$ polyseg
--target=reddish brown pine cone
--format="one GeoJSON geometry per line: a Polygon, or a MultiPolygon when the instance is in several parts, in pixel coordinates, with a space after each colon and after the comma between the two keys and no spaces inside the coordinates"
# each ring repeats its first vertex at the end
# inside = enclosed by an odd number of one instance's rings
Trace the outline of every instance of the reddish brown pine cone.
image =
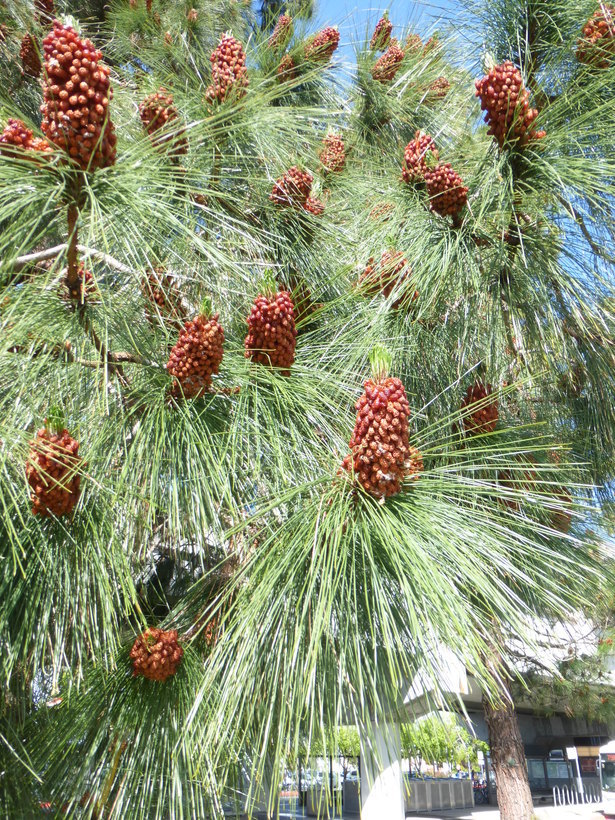
{"type": "MultiPolygon", "coordinates": [[[[147,301],[156,307],[162,316],[170,316],[179,312],[181,296],[172,276],[165,273],[164,268],[158,267],[154,270],[149,272],[147,279],[143,282],[142,289],[147,301]]],[[[146,318],[151,322],[155,319],[152,311],[146,309],[146,318]]]]}
{"type": "Polygon", "coordinates": [[[430,154],[430,159],[437,163],[439,159],[439,154],[434,141],[430,135],[417,130],[414,138],[406,147],[404,153],[404,166],[402,169],[402,178],[404,182],[410,184],[424,181],[425,173],[428,166],[428,160],[427,155],[430,154]]]}
{"type": "Polygon", "coordinates": [[[279,205],[286,207],[304,208],[311,193],[311,189],[313,181],[313,177],[308,171],[302,171],[297,166],[293,166],[281,177],[276,180],[269,198],[273,202],[279,205]]]}
{"type": "Polygon", "coordinates": [[[576,55],[578,60],[583,63],[595,66],[602,69],[609,67],[615,55],[615,6],[601,2],[599,9],[595,11],[584,27],[582,32],[583,36],[579,39],[576,55]]]}
{"type": "Polygon", "coordinates": [[[27,480],[31,488],[32,513],[43,517],[68,515],[72,512],[80,497],[80,485],[81,477],[77,472],[83,465],[83,461],[78,455],[79,443],[71,437],[67,428],[58,433],[53,433],[44,428],[38,431],[36,438],[30,444],[30,456],[26,471],[27,480]]]}
{"type": "Polygon", "coordinates": [[[409,445],[408,425],[410,409],[402,382],[398,378],[389,377],[379,381],[367,380],[364,385],[365,391],[356,404],[357,415],[353,435],[350,441],[351,454],[344,459],[342,467],[347,470],[354,470],[355,476],[366,491],[377,498],[389,497],[400,492],[404,478],[409,475],[415,477],[422,466],[422,459],[416,450],[409,445]]]}
{"type": "Polygon", "coordinates": [[[481,406],[463,417],[463,422],[466,433],[472,435],[476,434],[489,433],[494,431],[499,417],[498,400],[493,394],[491,383],[486,385],[478,381],[467,388],[466,394],[461,404],[462,411],[475,403],[480,402],[481,406]],[[493,397],[487,401],[489,396],[493,397]]]}
{"type": "Polygon", "coordinates": [[[447,95],[450,89],[450,83],[446,77],[441,76],[431,83],[428,90],[431,97],[442,101],[447,95]]]}
{"type": "Polygon", "coordinates": [[[418,34],[412,33],[407,38],[404,45],[404,49],[406,53],[411,54],[415,54],[423,51],[424,47],[423,42],[421,38],[418,34]]]}
{"type": "Polygon", "coordinates": [[[358,288],[369,296],[381,294],[388,299],[394,291],[401,293],[392,305],[394,309],[408,305],[418,298],[418,292],[411,285],[412,271],[407,261],[400,251],[384,251],[379,264],[375,265],[372,257],[359,279],[358,288]]]}
{"type": "Polygon", "coordinates": [[[45,61],[43,81],[42,130],[51,143],[66,151],[83,169],[94,169],[114,165],[116,157],[116,138],[114,126],[109,118],[108,108],[112,95],[109,79],[110,69],[100,61],[102,56],[90,40],[80,38],[72,27],[62,25],[58,20],[54,20],[52,30],[43,41],[45,61]]]}
{"type": "Polygon", "coordinates": [[[187,21],[191,23],[193,23],[197,22],[198,18],[198,13],[196,9],[192,8],[188,11],[187,16],[187,21]]]}
{"type": "Polygon", "coordinates": [[[403,61],[405,55],[403,50],[399,46],[396,40],[392,40],[387,50],[376,62],[372,68],[372,76],[375,81],[385,84],[393,80],[403,61]]]}
{"type": "Polygon", "coordinates": [[[320,160],[325,171],[329,173],[338,173],[344,170],[346,159],[344,139],[339,134],[329,134],[323,140],[324,147],[321,151],[319,155],[320,160]]]}
{"type": "Polygon", "coordinates": [[[42,66],[41,59],[38,47],[34,39],[30,33],[26,33],[22,39],[20,49],[20,55],[23,72],[29,76],[36,77],[40,75],[42,66]]]}
{"type": "Polygon", "coordinates": [[[392,203],[382,202],[374,205],[369,214],[370,219],[374,220],[387,221],[391,218],[391,215],[394,210],[394,206],[392,203]]]}
{"type": "Polygon", "coordinates": [[[387,47],[393,27],[392,22],[388,19],[388,15],[385,13],[380,19],[376,25],[370,43],[370,49],[373,51],[382,51],[387,47]]]}
{"type": "Polygon", "coordinates": [[[177,630],[163,630],[158,628],[150,627],[136,639],[130,652],[130,658],[133,663],[133,676],[142,676],[155,681],[163,682],[176,673],[181,663],[184,654],[183,649],[179,643],[177,630]]]}
{"type": "Polygon", "coordinates": [[[307,42],[305,49],[305,59],[320,62],[328,62],[339,45],[340,35],[336,27],[326,27],[307,42]]]}
{"type": "Polygon", "coordinates": [[[248,331],[244,344],[245,348],[245,356],[254,362],[280,369],[281,375],[290,376],[290,370],[295,358],[296,339],[297,333],[295,323],[294,305],[289,291],[280,291],[274,296],[258,295],[247,319],[248,331]]]}
{"type": "Polygon", "coordinates": [[[442,216],[452,216],[455,223],[459,220],[461,212],[467,201],[468,188],[463,184],[463,180],[460,176],[452,167],[450,163],[443,163],[431,168],[426,168],[424,177],[430,202],[430,209],[442,216]]]}
{"type": "Polygon", "coordinates": [[[223,356],[224,332],[218,321],[218,313],[208,318],[201,314],[195,319],[187,322],[180,332],[178,340],[172,349],[166,366],[169,374],[175,378],[173,393],[177,396],[183,395],[187,398],[197,398],[212,386],[212,376],[218,373],[223,356]]]}
{"type": "Polygon", "coordinates": [[[75,290],[69,290],[69,295],[71,299],[79,301],[81,304],[99,302],[100,300],[100,293],[94,279],[93,274],[90,270],[86,270],[82,262],[78,267],[79,287],[75,290]]]}
{"type": "Polygon", "coordinates": [[[268,41],[269,48],[276,50],[283,50],[288,44],[293,34],[293,22],[292,17],[284,13],[278,19],[271,35],[268,41]]]}
{"type": "Polygon", "coordinates": [[[476,81],[476,95],[481,99],[481,108],[486,112],[485,117],[488,127],[488,133],[494,137],[502,149],[506,141],[518,141],[520,145],[525,145],[531,140],[539,139],[545,136],[545,131],[535,131],[534,121],[538,114],[538,110],[529,106],[529,93],[525,88],[520,71],[510,60],[502,64],[494,66],[485,77],[476,81]]]}
{"type": "Polygon", "coordinates": [[[161,87],[158,91],[147,96],[139,105],[139,112],[143,125],[154,146],[164,149],[168,145],[171,149],[173,155],[186,154],[188,145],[187,139],[183,136],[185,129],[176,129],[174,133],[169,133],[170,127],[179,122],[179,115],[172,96],[166,89],[161,87]]]}
{"type": "Polygon", "coordinates": [[[303,207],[304,210],[310,213],[315,216],[321,215],[325,211],[325,206],[323,202],[319,199],[311,196],[307,198],[307,199],[303,207]]]}
{"type": "Polygon", "coordinates": [[[14,147],[23,151],[29,151],[46,152],[51,151],[51,147],[47,141],[41,138],[34,137],[33,133],[21,120],[10,118],[0,136],[0,154],[7,156],[23,156],[19,150],[15,151],[11,149],[14,147]]]}
{"type": "Polygon", "coordinates": [[[230,34],[224,33],[219,44],[212,53],[210,59],[212,70],[212,83],[208,88],[205,95],[206,101],[210,103],[216,101],[221,103],[230,98],[237,100],[245,96],[249,82],[246,65],[246,56],[241,43],[230,34]]]}
{"type": "Polygon", "coordinates": [[[281,60],[277,68],[277,78],[278,82],[296,79],[298,75],[295,62],[290,54],[286,54],[281,60]]]}

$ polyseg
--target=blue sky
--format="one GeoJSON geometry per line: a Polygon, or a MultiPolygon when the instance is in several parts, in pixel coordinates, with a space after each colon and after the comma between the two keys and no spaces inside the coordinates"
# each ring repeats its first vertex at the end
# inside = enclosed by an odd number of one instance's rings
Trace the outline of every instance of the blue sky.
{"type": "Polygon", "coordinates": [[[338,25],[342,36],[340,47],[341,55],[348,57],[353,53],[350,44],[359,35],[363,36],[368,28],[371,29],[384,10],[388,8],[390,18],[394,24],[398,24],[400,29],[408,25],[422,35],[427,35],[437,28],[443,28],[453,22],[456,16],[461,13],[462,8],[460,0],[420,0],[416,3],[409,0],[393,0],[389,3],[365,0],[316,0],[315,24],[325,23],[338,25]]]}

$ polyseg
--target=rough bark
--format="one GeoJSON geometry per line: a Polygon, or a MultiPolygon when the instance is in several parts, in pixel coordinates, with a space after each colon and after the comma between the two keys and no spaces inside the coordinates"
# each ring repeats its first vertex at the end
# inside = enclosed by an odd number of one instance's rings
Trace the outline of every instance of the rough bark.
{"type": "Polygon", "coordinates": [[[491,764],[494,770],[497,789],[497,799],[501,820],[531,820],[534,816],[533,806],[523,745],[517,716],[507,683],[502,682],[501,702],[493,702],[484,694],[483,701],[485,717],[488,729],[491,764]]]}

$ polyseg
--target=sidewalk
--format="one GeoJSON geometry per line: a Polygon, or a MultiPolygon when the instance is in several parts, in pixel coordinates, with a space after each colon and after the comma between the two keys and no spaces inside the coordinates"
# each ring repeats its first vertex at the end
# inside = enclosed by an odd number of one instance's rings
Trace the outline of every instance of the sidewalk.
{"type": "MultiPolygon", "coordinates": [[[[536,807],[536,820],[604,820],[603,816],[599,809],[599,804],[593,805],[557,807],[536,807]]],[[[499,820],[500,816],[499,811],[490,806],[461,810],[445,810],[440,812],[427,814],[406,814],[407,820],[499,820]]]]}

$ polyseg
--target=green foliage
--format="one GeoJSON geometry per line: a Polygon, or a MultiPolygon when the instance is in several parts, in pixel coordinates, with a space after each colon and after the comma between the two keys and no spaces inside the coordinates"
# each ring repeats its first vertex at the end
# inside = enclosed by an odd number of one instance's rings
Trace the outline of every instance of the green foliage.
{"type": "Polygon", "coordinates": [[[401,725],[402,755],[409,759],[419,772],[422,762],[428,765],[448,763],[467,767],[468,763],[473,767],[478,768],[478,751],[488,753],[488,744],[471,735],[456,715],[449,713],[437,713],[415,721],[415,723],[401,725]]]}
{"type": "MultiPolygon", "coordinates": [[[[528,147],[500,151],[481,125],[470,73],[444,39],[409,50],[389,83],[375,82],[369,40],[356,43],[357,70],[303,59],[312,21],[298,19],[287,53],[296,61],[297,75],[278,77],[279,60],[245,3],[117,3],[110,9],[64,3],[61,10],[84,13],[83,29],[103,50],[115,92],[108,108],[118,134],[117,163],[94,173],[78,170],[63,152],[4,151],[0,156],[0,634],[1,638],[0,771],[18,773],[0,796],[5,816],[40,798],[113,817],[203,816],[231,799],[249,804],[263,783],[306,749],[355,755],[357,735],[346,724],[369,734],[375,717],[402,718],[398,694],[420,675],[440,706],[439,646],[455,650],[486,691],[498,688],[484,657],[495,642],[505,666],[514,662],[510,637],[538,650],[529,627],[535,617],[563,618],[594,600],[606,560],[597,523],[612,494],[615,397],[612,306],[613,66],[601,72],[574,61],[575,40],[589,9],[505,1],[474,13],[498,59],[520,55],[546,137],[528,147]],[[424,468],[385,502],[372,497],[342,468],[373,349],[386,349],[389,373],[403,381],[411,408],[409,444],[421,453],[424,468]],[[25,473],[29,443],[54,406],[62,407],[66,428],[80,442],[82,492],[72,518],[32,516],[25,473]],[[298,316],[296,357],[290,377],[245,359],[246,316],[266,274],[293,293],[298,316]],[[181,329],[207,299],[225,329],[224,359],[209,391],[191,400],[176,390],[165,366],[181,329]],[[468,204],[455,222],[432,211],[426,189],[400,183],[404,148],[419,128],[434,135],[442,162],[450,162],[469,188],[468,204]],[[143,627],[160,623],[179,630],[186,655],[174,679],[161,684],[130,677],[129,649],[143,627]],[[249,82],[245,95],[208,103],[212,50],[226,29],[244,44],[249,82]],[[370,294],[356,284],[370,258],[401,251],[412,272],[410,299],[404,281],[370,294]],[[274,201],[272,186],[294,164],[313,175],[311,195],[325,202],[322,215],[274,201]],[[492,385],[499,406],[496,430],[474,434],[464,420],[484,406],[460,407],[465,391],[478,380],[492,385]],[[153,141],[140,122],[138,104],[162,85],[173,94],[177,114],[153,141]],[[342,133],[348,158],[343,173],[326,174],[318,156],[328,131],[342,133]],[[93,289],[72,300],[66,282],[75,255],[92,274],[93,289]],[[452,85],[443,98],[429,89],[443,75],[452,85]],[[151,274],[161,275],[156,300],[151,274]]],[[[47,27],[26,1],[13,0],[0,10],[0,124],[17,115],[40,137],[40,84],[19,71],[19,43],[26,27],[40,39],[47,27]]],[[[472,754],[473,745],[455,729],[457,746],[472,754]]]]}

